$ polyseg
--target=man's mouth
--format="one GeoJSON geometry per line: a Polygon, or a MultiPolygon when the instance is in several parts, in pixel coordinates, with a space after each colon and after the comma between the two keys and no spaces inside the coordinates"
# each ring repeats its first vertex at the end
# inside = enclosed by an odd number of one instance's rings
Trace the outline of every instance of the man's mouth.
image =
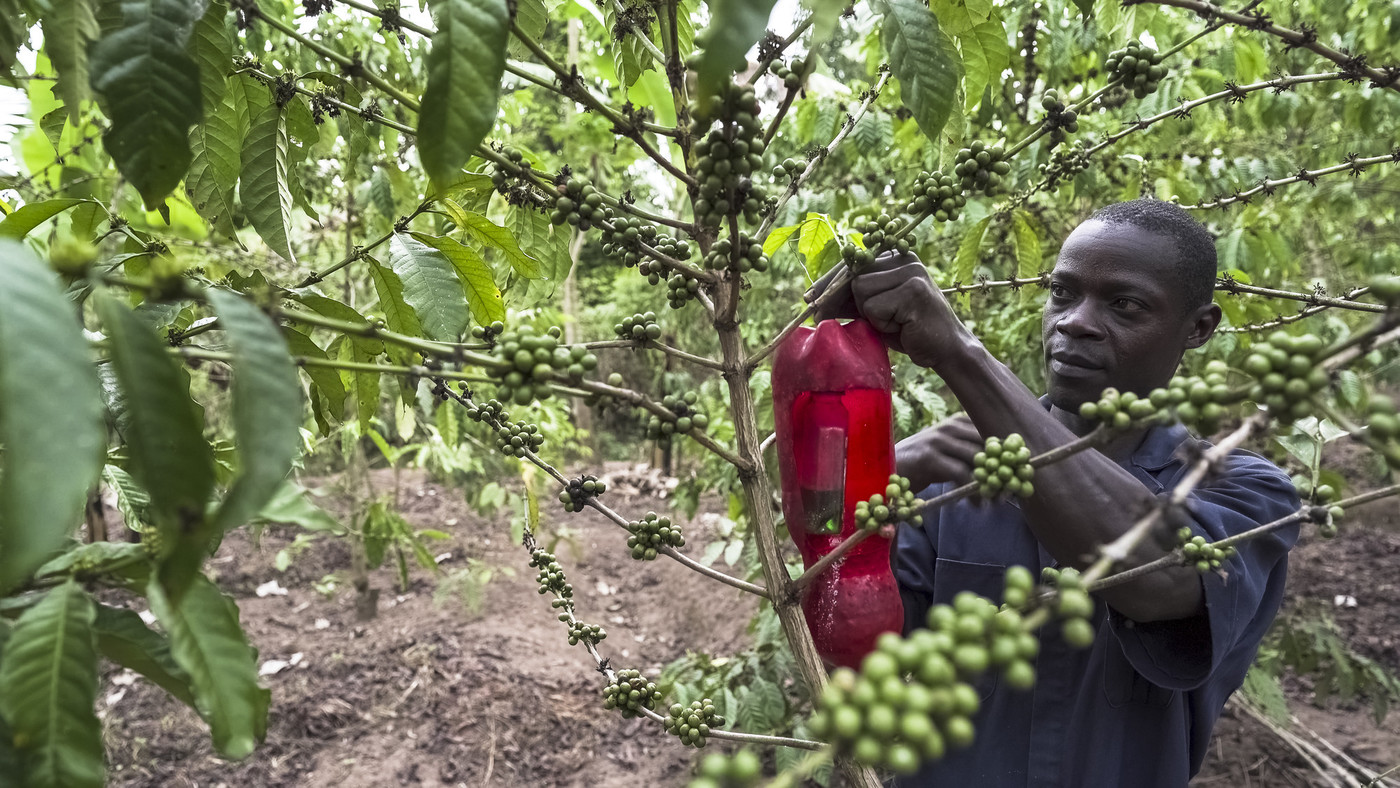
{"type": "Polygon", "coordinates": [[[1064,352],[1055,352],[1050,354],[1049,368],[1055,375],[1066,377],[1085,377],[1097,373],[1102,369],[1102,365],[1087,357],[1072,353],[1064,352]]]}

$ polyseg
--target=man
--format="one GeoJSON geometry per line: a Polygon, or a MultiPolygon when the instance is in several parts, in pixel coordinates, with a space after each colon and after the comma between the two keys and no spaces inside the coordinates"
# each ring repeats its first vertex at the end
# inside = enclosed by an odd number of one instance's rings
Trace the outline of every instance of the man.
{"type": "MultiPolygon", "coordinates": [[[[1211,299],[1216,265],[1212,235],[1174,204],[1141,200],[1107,207],[1074,230],[1064,243],[1050,282],[1042,329],[1049,392],[1039,400],[961,324],[916,257],[884,256],[821,310],[824,317],[862,315],[884,334],[889,344],[942,377],[967,413],[901,441],[896,448],[898,469],[928,496],[967,481],[984,437],[1020,433],[1035,454],[1069,442],[1093,428],[1077,414],[1107,386],[1144,395],[1169,381],[1187,349],[1200,347],[1211,337],[1222,315],[1211,299]]],[[[1218,575],[1180,566],[1095,593],[1095,641],[1087,650],[1069,647],[1053,624],[1043,628],[1034,689],[1020,692],[984,677],[974,743],[899,783],[911,786],[1107,786],[1180,788],[1199,770],[1223,703],[1240,684],[1280,604],[1294,527],[1244,544],[1218,575]]],[[[901,526],[892,557],[909,629],[924,626],[927,610],[966,588],[999,601],[1006,566],[1086,568],[1099,548],[1124,532],[1177,483],[1198,440],[1175,424],[1125,432],[1101,447],[1036,470],[1034,496],[1024,501],[962,502],[925,515],[922,527],[901,526]]],[[[1191,528],[1212,541],[1295,512],[1299,501],[1287,476],[1270,462],[1246,452],[1235,452],[1221,470],[1190,496],[1191,528]]],[[[1143,564],[1167,552],[1149,538],[1128,563],[1143,564]]]]}

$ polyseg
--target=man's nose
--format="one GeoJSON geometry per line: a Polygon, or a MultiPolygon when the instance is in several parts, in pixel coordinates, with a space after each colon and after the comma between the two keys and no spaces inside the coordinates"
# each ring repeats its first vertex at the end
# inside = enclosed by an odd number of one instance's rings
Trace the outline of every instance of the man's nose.
{"type": "Polygon", "coordinates": [[[1066,335],[1078,338],[1097,338],[1102,336],[1101,321],[1092,306],[1083,301],[1063,311],[1056,320],[1055,326],[1058,331],[1066,335]]]}

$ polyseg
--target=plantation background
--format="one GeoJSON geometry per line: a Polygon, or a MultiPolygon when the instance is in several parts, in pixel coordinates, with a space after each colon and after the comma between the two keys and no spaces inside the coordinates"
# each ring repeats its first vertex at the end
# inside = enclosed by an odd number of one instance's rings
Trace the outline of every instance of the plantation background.
{"type": "MultiPolygon", "coordinates": [[[[623,530],[594,511],[566,514],[548,471],[497,451],[496,434],[436,391],[430,357],[463,374],[478,404],[496,391],[473,326],[560,326],[565,342],[594,341],[598,367],[546,400],[508,408],[547,438],[539,453],[569,478],[594,473],[610,484],[604,501],[630,521],[653,509],[685,523],[685,554],[730,576],[765,583],[756,527],[770,521],[733,465],[698,441],[738,452],[745,427],[717,366],[728,350],[703,299],[668,310],[664,293],[592,232],[549,223],[550,180],[565,167],[675,235],[690,229],[707,252],[715,232],[694,225],[694,203],[675,171],[695,174],[685,101],[763,30],[741,3],[520,0],[496,96],[487,57],[441,33],[471,30],[489,4],[458,0],[390,7],[367,2],[0,0],[0,63],[10,75],[1,233],[47,263],[89,331],[79,352],[99,358],[108,453],[74,500],[93,487],[81,540],[101,530],[119,547],[84,570],[0,567],[0,636],[54,583],[110,606],[148,612],[146,575],[134,576],[139,530],[171,537],[188,503],[222,524],[204,572],[236,601],[249,645],[235,647],[240,736],[207,729],[192,709],[107,656],[92,696],[112,785],[684,785],[694,756],[653,722],[604,711],[597,662],[567,641],[518,544],[528,529],[568,570],[581,618],[608,628],[599,650],[614,666],[644,669],[673,700],[716,699],[738,731],[803,737],[810,704],[784,630],[770,606],[666,560],[629,560],[623,530]],[[283,335],[303,361],[296,406],[271,384],[267,401],[239,389],[262,312],[304,333],[283,335]],[[651,402],[692,391],[709,427],[658,443],[647,427],[659,411],[607,392],[614,373],[651,402]],[[127,332],[159,338],[182,368],[142,389],[115,375],[127,332]],[[450,258],[461,292],[413,285],[434,253],[450,258]],[[621,318],[653,311],[660,343],[613,339],[621,318]],[[260,501],[241,517],[213,493],[259,476],[260,501]],[[254,749],[259,681],[272,690],[264,743],[239,764],[215,759],[254,749]],[[655,58],[686,62],[707,25],[718,55],[669,73],[655,58]],[[190,293],[205,285],[238,293],[253,315],[190,293]],[[153,460],[142,428],[180,447],[153,460]],[[464,107],[469,118],[428,118],[428,106],[464,107]],[[558,93],[574,67],[589,95],[558,93]],[[512,149],[539,179],[511,171],[512,149]]],[[[1034,390],[1042,384],[1039,280],[1070,229],[1104,203],[1147,195],[1185,204],[1218,235],[1225,330],[1185,364],[1191,374],[1215,358],[1236,366],[1269,330],[1312,331],[1337,346],[1395,315],[1366,288],[1375,276],[1400,274],[1398,205],[1400,2],[1250,3],[1240,24],[1220,24],[1203,3],[856,3],[778,3],[759,52],[801,72],[798,88],[747,66],[772,137],[752,180],[767,189],[765,271],[705,270],[717,304],[737,281],[738,341],[755,352],[803,313],[802,294],[881,213],[908,219],[916,181],[976,139],[1018,150],[1000,194],[976,193],[945,222],[929,218],[907,237],[969,325],[1034,390]],[[1158,90],[1142,97],[1107,85],[1105,58],[1131,40],[1171,53],[1158,90]],[[1048,89],[1080,108],[1077,130],[1061,142],[1040,103],[1048,89]],[[1341,58],[1328,57],[1263,28],[1307,32],[1341,58]]],[[[1309,527],[1293,562],[1289,606],[1244,694],[1259,717],[1232,706],[1198,783],[1357,784],[1400,763],[1398,718],[1371,721],[1400,697],[1400,579],[1394,498],[1351,511],[1331,542],[1309,527]]],[[[1345,439],[1344,416],[1361,421],[1373,396],[1397,391],[1396,351],[1384,344],[1332,378],[1329,423],[1304,419],[1249,441],[1311,486],[1326,483],[1348,496],[1394,482],[1383,458],[1345,439]]],[[[896,357],[895,432],[902,437],[959,410],[936,376],[896,357]]],[[[24,417],[17,347],[43,348],[41,329],[0,323],[0,406],[24,417]]],[[[160,585],[198,571],[205,544],[182,544],[156,560],[160,585]]],[[[758,438],[773,431],[766,360],[750,376],[758,438]]],[[[764,751],[769,771],[792,766],[797,749],[764,751]]],[[[67,716],[82,708],[82,688],[52,708],[67,716]]],[[[193,677],[197,693],[216,692],[218,679],[193,677]]],[[[6,431],[10,479],[20,444],[6,431]]],[[[74,401],[54,385],[56,416],[74,401]]],[[[780,534],[789,572],[801,562],[780,534]]]]}

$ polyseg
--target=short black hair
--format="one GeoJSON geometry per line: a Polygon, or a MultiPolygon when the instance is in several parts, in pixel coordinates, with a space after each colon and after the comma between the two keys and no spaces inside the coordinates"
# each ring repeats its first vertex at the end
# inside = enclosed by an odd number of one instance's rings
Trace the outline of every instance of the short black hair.
{"type": "Polygon", "coordinates": [[[1208,229],[1177,204],[1146,198],[1108,205],[1089,218],[1110,225],[1129,224],[1170,239],[1175,243],[1178,255],[1175,269],[1188,311],[1210,302],[1213,296],[1217,270],[1217,256],[1215,238],[1208,229]]]}

